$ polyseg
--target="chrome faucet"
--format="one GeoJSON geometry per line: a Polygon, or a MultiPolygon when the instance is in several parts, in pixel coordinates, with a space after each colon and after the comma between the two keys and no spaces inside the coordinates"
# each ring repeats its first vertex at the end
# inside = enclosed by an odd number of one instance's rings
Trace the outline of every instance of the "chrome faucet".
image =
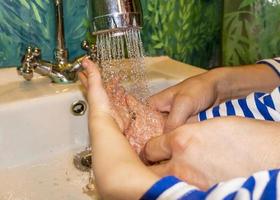
{"type": "Polygon", "coordinates": [[[87,51],[87,54],[77,58],[72,62],[68,62],[68,51],[65,46],[64,32],[63,9],[63,0],[54,0],[55,5],[56,21],[56,40],[57,46],[55,50],[55,63],[48,62],[41,59],[41,51],[38,47],[33,48],[29,46],[27,49],[25,54],[22,59],[21,64],[17,69],[19,74],[23,76],[25,80],[30,81],[33,77],[34,72],[35,72],[43,76],[47,76],[55,83],[71,83],[77,81],[77,72],[81,70],[81,63],[84,57],[88,57],[95,61],[96,57],[96,50],[95,45],[91,45],[86,41],[82,41],[82,48],[87,51]]]}
{"type": "MultiPolygon", "coordinates": [[[[98,61],[96,45],[90,44],[86,41],[82,41],[82,48],[88,53],[77,58],[72,62],[68,62],[68,51],[65,46],[63,12],[63,0],[54,0],[56,17],[56,40],[57,46],[55,50],[55,64],[47,61],[41,60],[41,50],[37,48],[28,47],[25,54],[22,59],[21,65],[17,69],[19,74],[23,76],[26,80],[30,81],[33,77],[34,72],[35,72],[44,76],[48,76],[54,83],[71,83],[77,81],[77,72],[81,70],[81,63],[84,58],[87,57],[95,61],[98,61]]],[[[113,32],[112,37],[114,37],[114,32],[117,35],[123,34],[126,29],[133,28],[141,28],[142,24],[142,13],[140,0],[91,0],[93,20],[92,23],[93,30],[92,35],[102,34],[108,32],[113,32]]]]}

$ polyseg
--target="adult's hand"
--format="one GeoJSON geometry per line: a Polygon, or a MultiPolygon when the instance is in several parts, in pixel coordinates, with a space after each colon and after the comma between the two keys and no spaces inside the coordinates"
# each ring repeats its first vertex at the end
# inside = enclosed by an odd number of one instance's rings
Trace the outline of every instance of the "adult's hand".
{"type": "Polygon", "coordinates": [[[188,120],[193,121],[197,121],[197,114],[202,111],[220,102],[219,97],[216,73],[208,72],[203,74],[193,77],[182,82],[177,85],[171,87],[151,97],[149,100],[150,105],[156,109],[161,112],[168,112],[169,114],[165,126],[165,132],[168,132],[184,124],[188,120]]]}
{"type": "Polygon", "coordinates": [[[182,125],[187,121],[193,122],[193,121],[197,120],[197,114],[201,111],[205,110],[226,100],[244,97],[254,91],[269,92],[280,84],[280,80],[279,77],[271,68],[264,64],[259,64],[257,65],[251,65],[239,67],[225,67],[212,70],[200,75],[188,79],[177,85],[167,89],[155,95],[150,98],[150,103],[153,107],[162,112],[169,112],[165,127],[165,132],[173,130],[182,125]]]}
{"type": "Polygon", "coordinates": [[[156,162],[165,160],[164,164],[155,165],[150,168],[160,176],[169,175],[175,175],[186,181],[203,189],[206,189],[218,182],[241,176],[246,177],[255,172],[267,169],[279,168],[280,164],[280,156],[279,152],[280,134],[279,136],[280,125],[275,122],[261,121],[243,118],[233,117],[228,117],[224,118],[217,118],[199,123],[187,124],[169,133],[150,140],[147,144],[144,153],[147,160],[156,162]]]}

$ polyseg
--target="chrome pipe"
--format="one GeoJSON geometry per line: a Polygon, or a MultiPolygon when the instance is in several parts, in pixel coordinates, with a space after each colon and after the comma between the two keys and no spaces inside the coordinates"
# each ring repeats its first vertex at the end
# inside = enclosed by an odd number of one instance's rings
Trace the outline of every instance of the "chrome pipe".
{"type": "Polygon", "coordinates": [[[55,0],[55,4],[56,22],[56,30],[57,48],[60,49],[64,49],[65,47],[64,29],[63,11],[63,0],[55,0]]]}
{"type": "Polygon", "coordinates": [[[66,48],[65,47],[65,42],[64,27],[64,23],[63,4],[63,0],[55,0],[55,6],[56,24],[56,41],[55,58],[58,64],[63,64],[68,62],[68,52],[66,48]]]}

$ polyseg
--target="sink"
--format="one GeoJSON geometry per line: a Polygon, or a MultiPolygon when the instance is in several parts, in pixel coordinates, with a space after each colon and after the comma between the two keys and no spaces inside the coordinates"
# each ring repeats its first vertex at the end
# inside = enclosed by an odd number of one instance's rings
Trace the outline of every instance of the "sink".
{"type": "MultiPolygon", "coordinates": [[[[83,94],[77,85],[70,85],[67,87],[75,87],[76,89],[50,96],[43,96],[39,98],[22,100],[7,104],[0,105],[0,119],[1,123],[0,130],[0,151],[5,153],[0,153],[0,180],[8,180],[5,182],[0,183],[0,200],[21,199],[27,200],[44,199],[86,200],[95,198],[83,193],[83,188],[88,183],[89,175],[87,172],[81,172],[74,167],[73,162],[73,156],[88,147],[87,114],[80,116],[76,116],[72,114],[71,109],[73,103],[78,101],[85,100],[83,94]]],[[[150,84],[153,91],[157,91],[167,87],[176,83],[176,80],[169,80],[159,79],[157,80],[151,80],[150,84]]],[[[35,80],[32,84],[36,84],[35,80]]]]}
{"type": "MultiPolygon", "coordinates": [[[[79,104],[86,101],[80,83],[65,85],[59,85],[53,84],[45,77],[36,76],[31,82],[26,82],[16,75],[16,69],[2,69],[0,72],[0,176],[0,200],[47,200],[51,199],[56,200],[83,200],[98,199],[97,194],[87,195],[83,188],[87,185],[90,173],[78,171],[73,164],[73,156],[79,152],[84,150],[89,144],[87,122],[87,109],[84,113],[80,113],[86,106],[79,104]],[[76,111],[82,115],[74,115],[72,111],[73,105],[77,106],[76,111]]],[[[146,60],[150,82],[150,90],[154,93],[177,83],[183,78],[170,73],[164,73],[152,66],[159,66],[163,63],[172,62],[171,58],[163,57],[167,60],[152,58],[146,60]]],[[[197,69],[196,73],[192,72],[192,75],[203,72],[197,69]]],[[[195,70],[195,69],[189,66],[189,70],[195,70]]]]}

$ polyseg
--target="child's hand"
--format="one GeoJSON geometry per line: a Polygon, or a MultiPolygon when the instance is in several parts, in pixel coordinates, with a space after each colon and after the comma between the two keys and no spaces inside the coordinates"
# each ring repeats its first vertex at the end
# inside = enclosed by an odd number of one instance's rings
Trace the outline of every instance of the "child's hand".
{"type": "Polygon", "coordinates": [[[80,73],[79,76],[83,85],[87,88],[88,96],[88,101],[90,109],[89,122],[94,127],[97,123],[94,119],[103,120],[103,122],[109,126],[110,124],[106,117],[105,119],[103,114],[109,115],[116,121],[121,131],[127,138],[134,150],[139,154],[147,141],[151,138],[160,135],[163,131],[164,119],[161,114],[138,100],[126,92],[119,82],[118,77],[115,77],[103,86],[100,74],[97,65],[88,59],[84,59],[83,64],[85,71],[80,73]]]}
{"type": "Polygon", "coordinates": [[[112,107],[108,96],[105,89],[104,89],[100,73],[98,67],[99,66],[88,59],[84,59],[82,63],[83,67],[84,67],[85,71],[79,73],[79,77],[82,83],[87,90],[87,97],[89,105],[90,112],[89,117],[91,120],[97,117],[109,116],[114,118],[114,119],[117,123],[122,131],[124,130],[124,124],[118,113],[112,107]]]}

